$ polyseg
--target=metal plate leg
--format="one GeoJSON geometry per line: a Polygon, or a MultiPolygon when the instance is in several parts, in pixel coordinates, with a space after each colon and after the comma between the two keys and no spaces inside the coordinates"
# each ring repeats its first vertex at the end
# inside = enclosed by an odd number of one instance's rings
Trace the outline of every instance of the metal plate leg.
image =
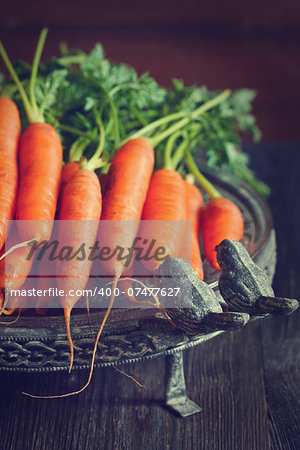
{"type": "Polygon", "coordinates": [[[182,417],[186,417],[193,414],[200,412],[201,408],[187,397],[186,390],[186,386],[183,365],[183,351],[177,352],[166,357],[166,403],[169,408],[178,415],[182,417]]]}

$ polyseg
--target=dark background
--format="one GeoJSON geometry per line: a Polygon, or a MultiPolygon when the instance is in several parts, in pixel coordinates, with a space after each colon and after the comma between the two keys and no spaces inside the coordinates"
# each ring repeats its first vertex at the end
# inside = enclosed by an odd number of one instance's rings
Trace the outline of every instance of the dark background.
{"type": "MultiPolygon", "coordinates": [[[[270,184],[273,193],[269,201],[273,213],[278,245],[278,264],[273,286],[278,296],[300,297],[299,180],[300,152],[299,120],[300,82],[300,3],[296,1],[263,0],[161,1],[103,1],[89,0],[74,4],[71,0],[63,2],[11,1],[1,6],[1,38],[12,60],[22,57],[30,62],[40,29],[45,25],[49,27],[49,34],[44,54],[45,58],[58,54],[58,44],[64,39],[70,46],[90,50],[97,41],[103,43],[109,58],[134,65],[140,73],[147,70],[161,83],[168,86],[172,77],[182,78],[188,83],[206,84],[211,89],[250,87],[259,91],[254,110],[263,133],[263,143],[259,145],[246,144],[246,149],[251,155],[251,164],[261,178],[270,184]]],[[[87,374],[83,372],[42,375],[0,373],[0,435],[2,448],[23,449],[42,448],[158,449],[296,449],[300,449],[300,360],[299,356],[300,334],[300,312],[288,318],[273,318],[249,325],[239,333],[227,333],[185,353],[185,370],[189,396],[204,408],[201,413],[187,419],[178,419],[162,407],[164,376],[164,359],[132,365],[126,369],[145,384],[145,389],[140,390],[126,378],[111,369],[96,369],[90,388],[76,398],[57,400],[32,400],[21,395],[21,391],[38,392],[45,395],[73,390],[85,382],[87,374]]]]}
{"type": "Polygon", "coordinates": [[[0,17],[1,37],[12,59],[21,58],[31,61],[36,40],[41,27],[48,26],[50,31],[44,54],[46,58],[58,53],[58,44],[64,39],[70,46],[90,50],[96,41],[102,42],[110,59],[128,63],[135,66],[139,72],[149,71],[161,83],[168,86],[172,77],[182,78],[188,83],[206,84],[211,89],[250,87],[258,91],[255,112],[265,140],[295,140],[299,138],[298,106],[300,101],[300,3],[296,0],[212,0],[208,1],[194,0],[118,0],[108,1],[86,0],[82,2],[67,1],[61,2],[56,1],[44,2],[35,0],[29,2],[13,0],[2,4],[0,17]]]}

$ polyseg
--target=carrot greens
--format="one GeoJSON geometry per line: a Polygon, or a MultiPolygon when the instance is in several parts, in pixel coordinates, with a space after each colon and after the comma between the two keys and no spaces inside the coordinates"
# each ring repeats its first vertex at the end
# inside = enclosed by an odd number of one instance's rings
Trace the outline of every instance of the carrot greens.
{"type": "MultiPolygon", "coordinates": [[[[60,135],[65,149],[69,149],[78,136],[87,141],[83,154],[88,160],[93,156],[95,145],[99,140],[99,127],[97,117],[101,116],[105,137],[102,152],[109,161],[121,145],[131,138],[141,137],[149,140],[156,150],[156,168],[164,167],[170,151],[165,148],[167,140],[172,135],[175,144],[179,146],[172,164],[180,165],[185,147],[189,148],[193,158],[230,171],[246,181],[264,197],[268,196],[269,188],[256,177],[249,167],[249,156],[241,150],[241,135],[247,133],[257,142],[260,138],[260,132],[251,111],[252,103],[256,95],[255,90],[241,89],[231,93],[211,91],[204,86],[185,86],[182,80],[174,79],[170,89],[161,86],[147,73],[139,75],[135,69],[122,63],[112,62],[106,57],[102,46],[98,44],[88,53],[78,50],[69,50],[66,44],[61,44],[61,56],[47,61],[40,65],[39,73],[35,75],[35,84],[31,79],[31,67],[23,62],[18,62],[13,66],[29,98],[36,98],[36,105],[47,121],[55,127],[60,135]]],[[[19,93],[10,80],[4,80],[1,73],[1,88],[10,92],[12,99],[20,106],[23,129],[27,124],[19,93]]],[[[185,175],[185,165],[181,164],[179,170],[185,175]]],[[[68,150],[64,158],[68,160],[68,150]]],[[[100,167],[98,171],[104,171],[104,167],[100,167]]]]}

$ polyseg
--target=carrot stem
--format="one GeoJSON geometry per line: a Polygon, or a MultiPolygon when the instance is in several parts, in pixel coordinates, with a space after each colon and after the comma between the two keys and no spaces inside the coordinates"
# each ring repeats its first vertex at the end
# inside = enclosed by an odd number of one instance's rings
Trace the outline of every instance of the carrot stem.
{"type": "Polygon", "coordinates": [[[37,74],[41,56],[44,46],[48,32],[48,31],[45,27],[41,32],[37,45],[33,60],[31,75],[29,83],[29,96],[33,113],[35,118],[34,121],[37,122],[44,122],[44,118],[41,114],[36,102],[36,99],[34,91],[37,74]]]}
{"type": "Polygon", "coordinates": [[[146,136],[148,134],[157,128],[172,121],[179,119],[185,116],[186,114],[185,112],[181,111],[179,112],[170,114],[155,121],[151,123],[134,133],[124,140],[121,144],[123,144],[128,140],[146,136]]]}
{"type": "Polygon", "coordinates": [[[173,170],[174,168],[171,155],[172,154],[172,150],[176,141],[181,134],[181,132],[179,131],[170,136],[166,144],[166,146],[164,154],[164,168],[167,169],[173,170]]]}
{"type": "Polygon", "coordinates": [[[29,99],[18,76],[3,46],[0,41],[0,53],[4,62],[20,93],[24,106],[28,119],[30,123],[44,122],[44,118],[36,103],[36,100],[34,92],[34,88],[36,80],[38,68],[42,52],[45,42],[48,31],[45,27],[41,33],[38,42],[34,56],[29,85],[29,99]]]}
{"type": "Polygon", "coordinates": [[[33,122],[33,111],[26,93],[20,80],[8,56],[2,43],[1,41],[0,43],[0,53],[5,65],[7,69],[14,81],[18,89],[22,99],[27,116],[30,122],[33,122]]]}
{"type": "MultiPolygon", "coordinates": [[[[181,129],[191,121],[191,119],[195,119],[203,113],[208,110],[216,106],[224,101],[232,92],[228,89],[225,90],[218,95],[207,102],[200,106],[188,115],[174,124],[169,128],[168,128],[161,133],[153,137],[148,139],[149,143],[154,147],[155,147],[162,141],[172,134],[181,129]]],[[[163,119],[166,119],[170,116],[167,116],[163,119]]],[[[155,123],[153,121],[152,125],[155,123]]]]}
{"type": "Polygon", "coordinates": [[[209,101],[202,105],[191,113],[187,115],[187,113],[183,111],[177,113],[173,113],[159,119],[151,123],[134,133],[128,138],[124,141],[125,143],[128,139],[132,139],[140,137],[144,137],[157,128],[168,123],[176,120],[182,118],[179,122],[177,122],[170,127],[165,130],[161,133],[153,137],[146,138],[153,147],[157,146],[161,141],[168,137],[174,135],[172,134],[179,130],[183,127],[189,123],[191,119],[195,119],[204,112],[208,110],[217,105],[226,99],[231,93],[231,91],[227,89],[217,96],[209,101]]]}
{"type": "Polygon", "coordinates": [[[101,118],[100,116],[96,118],[98,123],[99,129],[100,139],[99,144],[94,154],[90,159],[90,160],[84,163],[83,163],[82,167],[87,168],[85,169],[93,170],[96,168],[102,167],[102,166],[107,163],[103,161],[101,157],[102,152],[104,147],[105,139],[105,131],[103,123],[101,118]]]}
{"type": "Polygon", "coordinates": [[[204,176],[199,170],[189,150],[186,150],[185,157],[185,162],[187,166],[190,171],[194,176],[199,185],[202,187],[209,196],[212,199],[221,197],[221,195],[218,191],[204,176]]]}
{"type": "Polygon", "coordinates": [[[83,63],[86,58],[86,54],[77,54],[79,55],[75,55],[63,56],[57,59],[57,60],[60,64],[64,66],[68,66],[74,64],[79,64],[83,63]]]}
{"type": "Polygon", "coordinates": [[[185,179],[188,183],[193,185],[194,183],[195,185],[195,178],[193,174],[189,173],[185,176],[185,179]]]}
{"type": "Polygon", "coordinates": [[[173,170],[177,170],[176,169],[179,164],[183,159],[188,145],[188,142],[185,140],[183,140],[178,146],[175,152],[174,153],[172,160],[173,170]]]}
{"type": "Polygon", "coordinates": [[[82,157],[84,151],[88,143],[87,139],[81,137],[75,141],[72,145],[69,152],[69,162],[79,162],[82,157]]]}

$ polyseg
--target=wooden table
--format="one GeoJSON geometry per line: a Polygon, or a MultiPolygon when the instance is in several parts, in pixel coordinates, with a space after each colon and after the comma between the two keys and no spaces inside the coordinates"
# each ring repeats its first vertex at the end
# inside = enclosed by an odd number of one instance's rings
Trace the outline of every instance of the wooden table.
{"type": "MultiPolygon", "coordinates": [[[[87,372],[39,374],[24,374],[0,373],[0,440],[2,449],[142,449],[254,449],[300,449],[300,326],[300,311],[287,318],[274,318],[248,325],[241,332],[223,334],[204,344],[185,352],[185,370],[189,397],[202,406],[202,413],[183,419],[177,418],[163,407],[165,364],[162,358],[125,367],[126,371],[142,382],[145,388],[140,389],[126,377],[109,368],[96,370],[89,388],[78,397],[56,400],[35,400],[21,395],[22,390],[47,395],[74,390],[85,383],[87,372]]],[[[189,82],[202,82],[213,88],[250,86],[259,89],[259,99],[256,104],[257,113],[266,138],[270,140],[297,140],[300,119],[296,114],[299,108],[299,74],[291,64],[296,51],[297,41],[290,34],[282,39],[275,32],[273,41],[266,36],[243,38],[202,35],[197,27],[179,28],[172,25],[168,28],[147,26],[143,28],[71,28],[66,31],[57,25],[46,49],[46,57],[57,51],[57,43],[65,37],[72,45],[89,49],[95,40],[102,40],[112,58],[135,64],[140,72],[149,69],[162,82],[167,84],[171,76],[184,77],[189,82]]],[[[272,193],[270,203],[274,216],[278,247],[278,264],[274,286],[277,295],[300,298],[300,256],[299,217],[300,205],[299,188],[300,144],[264,143],[259,145],[246,145],[257,173],[271,185],[272,193]]],[[[30,57],[37,30],[29,27],[17,28],[8,25],[3,32],[3,38],[13,59],[18,56],[30,57]],[[22,49],[18,44],[21,35],[25,36],[22,49]]]]}

